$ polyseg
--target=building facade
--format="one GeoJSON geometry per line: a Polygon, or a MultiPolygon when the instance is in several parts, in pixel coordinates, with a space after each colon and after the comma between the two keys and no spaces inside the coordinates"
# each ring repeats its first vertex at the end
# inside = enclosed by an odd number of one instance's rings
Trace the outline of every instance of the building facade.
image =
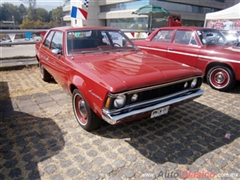
{"type": "MultiPolygon", "coordinates": [[[[65,15],[63,19],[66,25],[79,26],[99,26],[97,25],[116,27],[121,29],[130,30],[148,30],[148,16],[144,15],[131,14],[140,7],[146,5],[150,4],[163,7],[167,10],[172,14],[180,15],[181,17],[182,24],[186,26],[203,26],[204,24],[205,14],[211,12],[215,12],[232,6],[238,3],[240,0],[89,0],[89,6],[87,10],[81,3],[81,0],[66,0],[63,9],[65,15]],[[88,16],[87,20],[75,19],[71,18],[70,14],[71,10],[71,6],[76,6],[82,8],[88,12],[88,16]]],[[[159,17],[159,15],[154,15],[152,21],[152,27],[155,28],[165,26],[167,26],[167,17],[159,17]]]]}

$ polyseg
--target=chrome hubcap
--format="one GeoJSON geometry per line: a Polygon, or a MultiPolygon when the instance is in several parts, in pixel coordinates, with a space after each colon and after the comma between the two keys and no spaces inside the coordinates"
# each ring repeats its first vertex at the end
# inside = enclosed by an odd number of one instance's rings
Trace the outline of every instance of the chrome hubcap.
{"type": "Polygon", "coordinates": [[[226,79],[223,73],[222,72],[218,72],[215,76],[215,78],[214,78],[217,83],[222,84],[225,80],[226,79]]]}
{"type": "Polygon", "coordinates": [[[87,112],[85,104],[86,103],[82,100],[81,99],[78,103],[78,105],[79,111],[82,117],[85,118],[87,116],[87,112]]]}
{"type": "Polygon", "coordinates": [[[217,89],[221,89],[225,87],[229,84],[230,80],[230,77],[228,71],[224,70],[226,69],[221,68],[217,68],[213,70],[210,74],[210,75],[209,79],[212,86],[217,89]]]}

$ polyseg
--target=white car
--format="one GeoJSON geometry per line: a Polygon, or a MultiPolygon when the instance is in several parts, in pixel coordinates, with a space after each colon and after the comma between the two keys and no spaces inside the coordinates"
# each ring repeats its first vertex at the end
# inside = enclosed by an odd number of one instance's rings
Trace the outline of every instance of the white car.
{"type": "MultiPolygon", "coordinates": [[[[0,38],[0,43],[5,43],[12,42],[11,39],[3,38],[1,40],[0,38]]],[[[7,46],[12,46],[10,45],[4,45],[7,46]]]]}

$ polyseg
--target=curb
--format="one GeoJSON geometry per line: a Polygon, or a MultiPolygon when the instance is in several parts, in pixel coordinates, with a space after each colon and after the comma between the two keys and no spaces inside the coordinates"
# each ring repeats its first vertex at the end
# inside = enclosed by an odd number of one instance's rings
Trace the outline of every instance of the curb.
{"type": "Polygon", "coordinates": [[[0,70],[9,70],[20,69],[26,67],[37,65],[38,65],[38,62],[36,58],[26,58],[24,59],[8,59],[0,60],[0,70]]]}

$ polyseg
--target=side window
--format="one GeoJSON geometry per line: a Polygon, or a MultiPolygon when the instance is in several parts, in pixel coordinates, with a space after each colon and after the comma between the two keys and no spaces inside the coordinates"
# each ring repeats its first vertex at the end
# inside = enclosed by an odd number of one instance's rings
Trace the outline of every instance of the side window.
{"type": "Polygon", "coordinates": [[[173,34],[173,30],[162,30],[158,32],[154,37],[152,41],[159,42],[170,42],[171,39],[173,34]]]}
{"type": "Polygon", "coordinates": [[[110,41],[106,33],[107,32],[102,31],[101,33],[102,37],[102,42],[106,43],[106,44],[110,45],[110,41]]]}
{"type": "Polygon", "coordinates": [[[175,35],[173,43],[179,44],[192,45],[197,45],[197,43],[195,39],[194,34],[192,31],[182,30],[178,30],[175,35]]]}
{"type": "Polygon", "coordinates": [[[45,40],[44,45],[45,47],[49,47],[52,37],[54,33],[52,30],[47,36],[45,40]]]}
{"type": "Polygon", "coordinates": [[[112,42],[117,46],[119,47],[123,47],[124,43],[124,40],[122,36],[120,36],[122,35],[118,33],[120,32],[116,32],[112,31],[113,32],[109,32],[109,34],[111,37],[112,42]]]}
{"type": "Polygon", "coordinates": [[[62,46],[63,34],[62,32],[56,32],[53,37],[51,45],[51,47],[49,48],[53,49],[57,49],[62,50],[62,46]]]}
{"type": "Polygon", "coordinates": [[[195,37],[195,33],[193,31],[191,34],[190,45],[198,45],[196,40],[195,37]]]}

